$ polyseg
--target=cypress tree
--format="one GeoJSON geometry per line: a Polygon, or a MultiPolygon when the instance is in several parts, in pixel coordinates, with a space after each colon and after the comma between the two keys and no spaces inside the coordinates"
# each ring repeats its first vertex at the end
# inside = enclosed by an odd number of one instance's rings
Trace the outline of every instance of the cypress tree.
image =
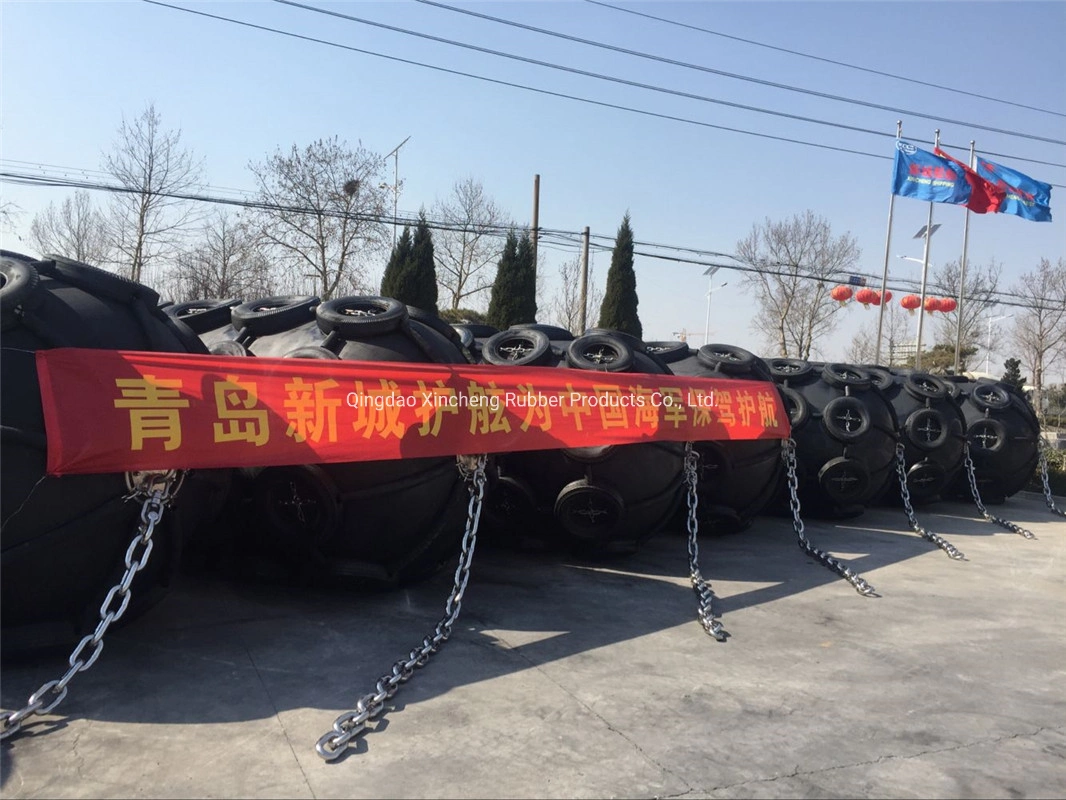
{"type": "Polygon", "coordinates": [[[516,300],[519,296],[520,280],[516,270],[518,240],[513,230],[508,233],[502,254],[498,262],[496,277],[492,287],[487,319],[487,323],[501,330],[508,328],[519,317],[516,300]]]}
{"type": "Polygon", "coordinates": [[[624,332],[642,338],[642,328],[637,311],[638,302],[634,264],[634,245],[629,215],[627,211],[618,230],[610,267],[608,272],[605,292],[600,311],[598,326],[624,332]]]}
{"type": "Polygon", "coordinates": [[[382,279],[380,295],[384,297],[391,297],[402,300],[399,296],[403,285],[403,273],[406,269],[412,252],[412,243],[409,228],[405,227],[398,242],[393,249],[382,279]]]}
{"type": "Polygon", "coordinates": [[[411,260],[411,267],[405,274],[408,282],[403,286],[404,296],[399,298],[407,304],[437,314],[438,289],[436,277],[434,247],[431,233],[423,210],[420,214],[419,221],[415,229],[412,245],[411,260]]]}
{"type": "Polygon", "coordinates": [[[536,268],[532,243],[529,231],[524,231],[519,241],[516,252],[516,272],[518,280],[515,308],[516,317],[509,324],[528,323],[536,322],[537,307],[536,302],[536,268]]]}

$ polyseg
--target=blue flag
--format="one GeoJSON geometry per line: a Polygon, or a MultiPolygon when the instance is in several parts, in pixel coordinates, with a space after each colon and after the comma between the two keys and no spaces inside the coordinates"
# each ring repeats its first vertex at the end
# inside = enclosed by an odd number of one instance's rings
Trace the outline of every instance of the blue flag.
{"type": "Polygon", "coordinates": [[[902,140],[897,139],[892,194],[933,202],[967,205],[971,197],[971,187],[959,168],[951,161],[920,149],[902,140]]]}
{"type": "Polygon", "coordinates": [[[999,208],[999,212],[1013,214],[1031,221],[1051,221],[1050,196],[1051,186],[1014,170],[978,157],[976,170],[979,176],[994,184],[1005,192],[1006,198],[999,208]]]}

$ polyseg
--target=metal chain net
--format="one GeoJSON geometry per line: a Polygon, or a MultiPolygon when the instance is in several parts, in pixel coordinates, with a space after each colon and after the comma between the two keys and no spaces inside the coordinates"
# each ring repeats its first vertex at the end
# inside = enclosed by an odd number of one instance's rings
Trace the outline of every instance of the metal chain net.
{"type": "Polygon", "coordinates": [[[1049,509],[1054,513],[1061,516],[1066,517],[1066,511],[1058,508],[1055,503],[1052,495],[1049,481],[1047,452],[1050,450],[1050,446],[1044,438],[1040,436],[1039,457],[1039,461],[1043,491],[1046,503],[1049,509]]]}
{"type": "Polygon", "coordinates": [[[689,562],[691,583],[698,599],[698,618],[706,633],[719,641],[726,641],[729,635],[722,627],[715,609],[715,596],[712,588],[702,575],[699,567],[698,528],[697,508],[698,504],[698,469],[699,455],[690,442],[685,445],[684,478],[687,489],[687,521],[689,562]]]}
{"type": "Polygon", "coordinates": [[[974,464],[970,454],[969,443],[964,444],[964,462],[973,499],[978,510],[984,519],[1022,536],[1027,539],[1036,539],[1035,535],[1028,530],[1014,523],[991,514],[987,510],[982,501],[977,484],[974,464]]]}
{"type": "Polygon", "coordinates": [[[375,689],[359,698],[354,709],[336,717],[332,729],[317,740],[315,750],[324,760],[333,761],[344,753],[350,741],[366,731],[366,723],[382,713],[385,701],[393,697],[401,684],[409,680],[417,669],[425,665],[431,657],[450,636],[454,625],[459,615],[474,553],[486,482],[486,455],[478,455],[471,470],[460,461],[460,468],[470,485],[467,518],[453,589],[446,602],[445,615],[437,624],[432,635],[424,637],[421,645],[412,649],[407,658],[397,661],[392,667],[391,672],[384,675],[376,682],[375,689]]]}
{"type": "Polygon", "coordinates": [[[33,714],[44,715],[55,709],[67,696],[69,683],[78,673],[87,671],[96,663],[103,649],[103,639],[110,626],[124,616],[131,599],[130,588],[135,577],[147,564],[154,546],[153,535],[166,507],[180,488],[184,474],[171,471],[164,473],[137,473],[139,483],[135,486],[126,477],[132,493],[126,499],[143,498],[138,529],[127,549],[124,561],[126,569],[118,584],[110,589],[99,609],[100,620],[92,634],[84,636],[68,658],[69,668],[61,678],[48,681],[32,694],[23,708],[0,717],[0,740],[13,736],[21,730],[24,721],[33,714]],[[91,652],[86,656],[85,651],[90,648],[91,652]]]}
{"type": "Polygon", "coordinates": [[[792,438],[783,439],[782,456],[785,463],[790,497],[790,506],[792,511],[794,528],[800,548],[823,565],[845,579],[862,595],[868,597],[878,596],[873,587],[862,578],[836,559],[812,545],[805,536],[805,527],[800,513],[801,509],[798,494],[798,483],[796,453],[796,443],[792,438]]]}
{"type": "Polygon", "coordinates": [[[939,547],[953,559],[958,560],[965,560],[964,554],[938,534],[927,530],[918,523],[912,506],[906,473],[905,452],[904,446],[901,442],[897,442],[896,449],[896,470],[900,486],[901,496],[911,529],[939,547]]]}

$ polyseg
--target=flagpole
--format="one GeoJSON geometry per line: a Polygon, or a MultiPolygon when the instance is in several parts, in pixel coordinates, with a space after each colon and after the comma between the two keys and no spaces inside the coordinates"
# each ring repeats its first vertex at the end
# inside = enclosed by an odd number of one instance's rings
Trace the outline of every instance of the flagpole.
{"type": "MultiPolygon", "coordinates": [[[[964,237],[960,273],[959,290],[957,306],[957,324],[954,369],[954,374],[959,376],[960,372],[962,329],[963,311],[963,300],[965,289],[965,280],[967,263],[968,233],[970,214],[969,208],[967,208],[964,223],[964,237]]],[[[969,162],[971,169],[975,168],[975,140],[970,141],[970,155],[969,162]]]]}
{"type": "MultiPolygon", "coordinates": [[[[915,370],[921,370],[921,356],[924,318],[926,313],[925,307],[928,268],[929,260],[929,250],[933,217],[933,202],[931,201],[929,207],[928,219],[925,232],[925,244],[923,250],[923,260],[920,295],[921,305],[918,310],[919,314],[915,361],[915,370]]],[[[935,129],[934,149],[939,148],[939,141],[940,129],[935,129]]]]}
{"type": "MultiPolygon", "coordinates": [[[[878,328],[876,343],[874,364],[881,364],[881,350],[887,286],[887,279],[890,254],[895,192],[891,192],[883,269],[881,288],[881,301],[879,305],[878,328]]],[[[896,138],[898,142],[901,137],[902,121],[897,119],[897,129],[896,138]]]]}

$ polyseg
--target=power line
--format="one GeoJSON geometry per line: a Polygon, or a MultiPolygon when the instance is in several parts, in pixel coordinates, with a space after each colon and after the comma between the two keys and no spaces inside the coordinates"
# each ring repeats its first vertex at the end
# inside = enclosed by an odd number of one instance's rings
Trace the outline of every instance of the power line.
{"type": "Polygon", "coordinates": [[[620,7],[598,0],[585,0],[591,4],[684,28],[768,49],[885,77],[937,89],[1047,114],[1066,118],[1066,113],[1028,105],[1013,101],[964,90],[845,62],[748,39],[646,13],[620,7]]]}
{"type": "MultiPolygon", "coordinates": [[[[703,266],[716,266],[742,272],[801,278],[827,283],[840,283],[840,278],[813,275],[806,271],[797,273],[798,265],[790,272],[773,269],[774,265],[752,266],[736,260],[736,256],[691,248],[634,241],[634,247],[649,247],[730,259],[736,263],[722,263],[684,256],[664,254],[635,249],[633,254],[666,261],[703,266]]],[[[257,210],[321,215],[336,218],[350,218],[386,225],[399,223],[413,225],[418,220],[355,212],[334,211],[286,205],[255,200],[241,200],[180,192],[155,192],[154,194],[175,199],[235,206],[257,210]]],[[[117,193],[139,193],[140,188],[60,178],[0,171],[0,183],[5,179],[15,183],[50,187],[84,189],[117,193]]],[[[997,297],[1029,299],[1026,303],[997,299],[994,304],[1056,312],[1060,307],[1034,304],[1031,299],[1017,293],[996,290],[993,294],[997,297]]],[[[541,234],[577,244],[583,240],[583,232],[540,228],[541,234]]],[[[433,230],[462,231],[466,226],[426,218],[426,225],[433,230]]],[[[510,225],[486,225],[483,229],[487,235],[505,237],[516,226],[510,225]]],[[[613,246],[596,242],[589,246],[604,252],[611,251],[613,246]]],[[[876,276],[859,272],[850,272],[874,280],[876,276]]],[[[603,235],[595,235],[597,239],[611,239],[603,235]]],[[[897,285],[889,287],[897,291],[903,290],[897,285]]]]}
{"type": "MultiPolygon", "coordinates": [[[[872,153],[826,144],[731,127],[582,97],[484,76],[367,50],[306,35],[174,5],[156,0],[141,0],[146,3],[190,14],[287,37],[449,74],[544,95],[627,112],[643,116],[777,141],[884,160],[892,160],[892,156],[872,153]]],[[[994,152],[984,152],[987,156],[1031,163],[1054,167],[1066,167],[1065,164],[994,152]]],[[[866,131],[873,135],[894,137],[894,134],[876,131],[866,131]]],[[[965,148],[961,145],[942,143],[943,147],[965,148]]]]}
{"type": "MultiPolygon", "coordinates": [[[[718,69],[583,38],[453,6],[431,0],[414,0],[426,5],[573,42],[661,63],[806,95],[939,122],[957,124],[984,130],[1059,144],[1066,143],[1002,129],[985,127],[980,124],[948,119],[937,115],[894,107],[869,101],[791,85],[718,69]]],[[[289,0],[274,0],[283,4],[321,11],[289,0]]]]}
{"type": "MultiPolygon", "coordinates": [[[[274,0],[274,2],[316,13],[473,51],[595,79],[717,105],[845,130],[869,134],[894,137],[894,134],[801,115],[754,106],[603,74],[484,47],[407,29],[289,0],[274,0]]],[[[1028,134],[947,118],[925,117],[971,128],[1053,144],[1066,145],[1066,141],[1028,134]]],[[[921,116],[927,116],[914,112],[901,112],[921,116]]],[[[883,110],[893,110],[882,106],[883,110]]]]}

